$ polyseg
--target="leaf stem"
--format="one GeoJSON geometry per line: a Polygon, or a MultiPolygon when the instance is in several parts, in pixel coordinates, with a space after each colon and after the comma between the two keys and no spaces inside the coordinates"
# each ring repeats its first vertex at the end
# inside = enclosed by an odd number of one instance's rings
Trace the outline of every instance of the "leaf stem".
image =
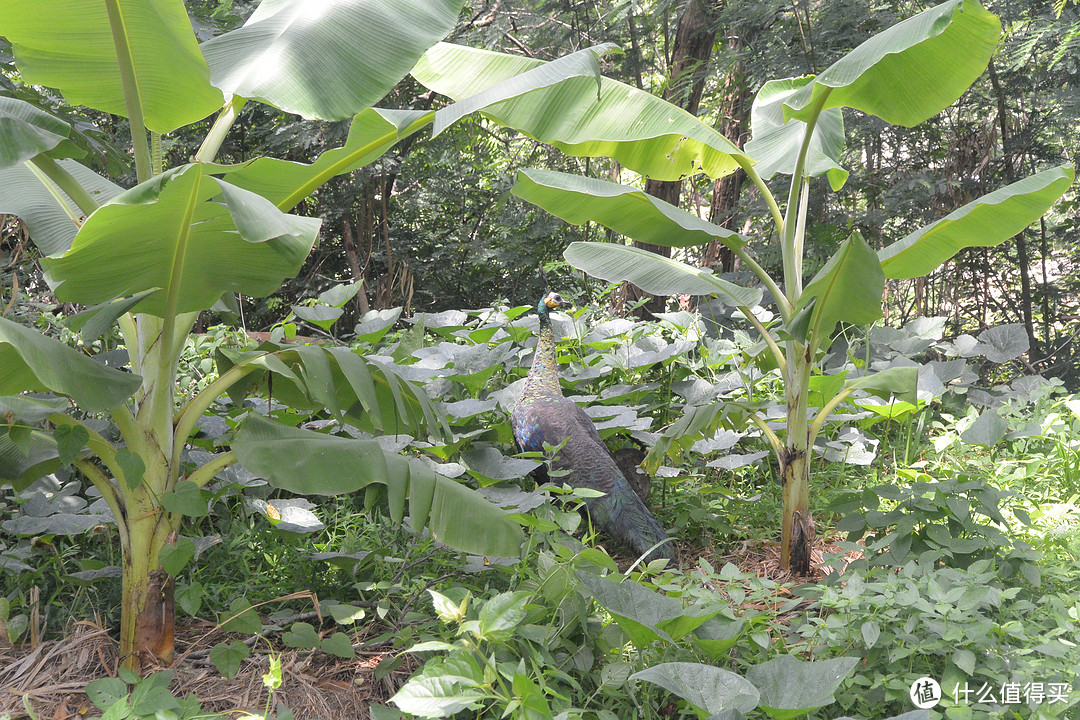
{"type": "Polygon", "coordinates": [[[740,306],[739,309],[750,323],[756,328],[768,346],[774,357],[777,361],[779,367],[783,373],[786,368],[786,360],[784,352],[775,341],[767,330],[753,314],[750,308],[746,306],[740,306]]]}
{"type": "Polygon", "coordinates": [[[768,425],[764,418],[758,413],[754,411],[749,411],[749,419],[762,430],[763,434],[766,438],[780,463],[783,455],[783,444],[777,435],[768,425]]]}
{"type": "Polygon", "coordinates": [[[817,121],[832,88],[826,87],[812,107],[810,117],[807,121],[803,139],[792,175],[788,198],[788,202],[783,223],[782,249],[785,284],[789,301],[794,305],[798,302],[802,280],[801,276],[802,260],[796,253],[797,249],[801,249],[801,240],[796,239],[798,220],[801,205],[798,200],[803,189],[806,158],[817,121]]]}
{"type": "Polygon", "coordinates": [[[235,365],[209,384],[189,401],[179,413],[175,422],[173,458],[178,457],[184,445],[194,429],[199,419],[215,400],[223,394],[234,384],[257,368],[251,362],[238,365],[235,365]]]}
{"type": "Polygon", "coordinates": [[[116,487],[102,471],[87,458],[79,458],[74,461],[74,465],[84,474],[99,491],[112,512],[119,531],[122,536],[127,534],[127,524],[126,507],[122,498],[117,492],[116,487]]]}
{"type": "Polygon", "coordinates": [[[149,180],[153,175],[142,103],[122,11],[119,0],[105,0],[120,73],[131,132],[138,182],[149,180]]]}
{"type": "Polygon", "coordinates": [[[195,156],[196,162],[213,162],[224,140],[246,102],[246,98],[233,95],[220,111],[211,129],[206,136],[195,156]]]}
{"type": "Polygon", "coordinates": [[[824,422],[840,403],[847,399],[858,388],[852,387],[842,390],[821,408],[810,425],[808,443],[812,445],[824,422]]]}
{"type": "Polygon", "coordinates": [[[39,170],[61,189],[77,205],[84,215],[89,215],[100,206],[82,185],[66,170],[53,159],[43,154],[39,154],[28,161],[39,170]]]}
{"type": "Polygon", "coordinates": [[[194,483],[196,486],[202,488],[224,469],[236,463],[237,459],[234,451],[230,450],[214,458],[195,470],[187,477],[187,481],[194,483]]]}
{"type": "Polygon", "coordinates": [[[737,162],[761,193],[770,209],[778,233],[782,238],[784,231],[784,219],[781,213],[774,196],[764,181],[756,171],[753,166],[753,161],[749,158],[743,155],[733,156],[733,159],[737,162]]]}

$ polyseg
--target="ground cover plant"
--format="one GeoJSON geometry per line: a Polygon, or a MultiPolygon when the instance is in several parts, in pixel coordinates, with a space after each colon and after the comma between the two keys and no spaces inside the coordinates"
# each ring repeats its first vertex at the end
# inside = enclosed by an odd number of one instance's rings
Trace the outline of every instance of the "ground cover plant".
{"type": "MultiPolygon", "coordinates": [[[[1025,468],[1037,455],[1021,451],[1038,436],[1016,436],[978,454],[947,419],[927,432],[943,451],[877,472],[890,481],[878,488],[840,454],[828,467],[844,467],[814,508],[838,543],[840,567],[845,543],[866,553],[836,581],[798,589],[738,568],[735,547],[766,536],[781,495],[761,454],[767,445],[751,432],[733,440],[722,431],[685,449],[677,476],[653,488],[659,517],[679,535],[687,560],[679,570],[658,562],[623,573],[632,559],[613,560],[601,547],[582,545],[570,535],[587,529],[577,511],[548,490],[506,487],[497,476],[521,477],[537,460],[515,459],[506,423],[515,383],[523,376],[532,319],[522,306],[417,317],[410,329],[395,330],[375,316],[359,326],[370,355],[395,360],[394,374],[414,376],[440,403],[460,444],[439,460],[441,473],[473,476],[498,504],[516,510],[530,537],[522,562],[482,556],[459,556],[388,524],[380,513],[358,517],[345,499],[317,503],[271,487],[250,471],[212,483],[209,513],[191,530],[202,559],[178,571],[178,606],[183,617],[214,617],[225,632],[198,649],[220,674],[230,675],[262,656],[252,652],[262,641],[346,658],[369,647],[385,648],[379,677],[388,678],[410,654],[423,664],[419,672],[381,699],[380,716],[445,717],[468,706],[524,717],[646,715],[666,699],[683,697],[689,708],[732,716],[887,717],[911,710],[908,691],[924,674],[963,686],[1070,682],[1075,673],[1076,603],[1067,589],[1077,576],[1077,533],[1060,515],[1045,521],[1058,535],[1019,520],[1038,507],[1023,489],[1026,477],[994,474],[1003,461],[1025,468]],[[791,687],[818,687],[816,696],[791,694],[791,687]],[[319,597],[321,617],[310,612],[312,596],[319,597]],[[218,557],[247,568],[238,575],[218,557]],[[1033,618],[1030,607],[1050,608],[1033,618]],[[699,550],[694,538],[712,539],[699,550]]],[[[565,381],[615,443],[649,436],[680,415],[657,400],[670,387],[687,394],[707,376],[735,400],[751,390],[735,370],[737,350],[704,352],[704,323],[689,316],[648,323],[608,318],[597,308],[583,308],[574,316],[556,316],[565,381]]],[[[56,517],[77,490],[38,485],[15,499],[1,528],[10,542],[0,553],[19,588],[5,612],[11,634],[29,625],[29,586],[45,587],[52,623],[63,623],[62,602],[72,574],[84,573],[84,602],[109,601],[107,567],[118,562],[114,551],[92,546],[93,534],[53,535],[46,545],[19,530],[29,517],[56,517]],[[51,580],[33,570],[53,555],[51,580]]],[[[1046,442],[1066,432],[1060,413],[1072,399],[1037,400],[998,413],[1015,428],[1045,427],[1046,442]]],[[[877,420],[859,432],[882,459],[905,439],[894,420],[877,420]]],[[[1059,465],[1045,474],[1040,506],[1077,501],[1053,481],[1069,472],[1059,465]]],[[[1040,702],[1008,705],[1025,717],[1067,717],[1072,704],[1040,702]]],[[[880,414],[867,410],[827,427],[824,437],[835,442],[880,414]]],[[[195,701],[157,693],[150,706],[132,694],[125,706],[176,711],[195,701]]],[[[972,698],[949,698],[943,706],[954,718],[996,707],[972,698]]],[[[206,452],[227,439],[209,419],[195,442],[206,452]]],[[[137,690],[139,683],[93,696],[110,707],[137,690]]],[[[239,410],[226,400],[207,415],[228,424],[239,410]]],[[[926,407],[934,414],[951,401],[941,395],[926,407]]],[[[419,450],[430,445],[421,438],[397,438],[419,450]]],[[[321,412],[313,410],[303,422],[320,422],[321,412]]],[[[766,392],[770,381],[761,377],[756,392],[766,392]]],[[[986,394],[1005,397],[1007,385],[986,394]]]]}

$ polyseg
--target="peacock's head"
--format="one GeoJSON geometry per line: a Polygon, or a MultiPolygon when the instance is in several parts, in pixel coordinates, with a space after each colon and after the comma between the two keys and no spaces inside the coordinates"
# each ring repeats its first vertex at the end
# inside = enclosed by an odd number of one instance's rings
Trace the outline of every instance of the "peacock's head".
{"type": "Polygon", "coordinates": [[[550,311],[568,304],[558,293],[548,290],[538,303],[537,310],[542,318],[548,318],[550,311]]]}

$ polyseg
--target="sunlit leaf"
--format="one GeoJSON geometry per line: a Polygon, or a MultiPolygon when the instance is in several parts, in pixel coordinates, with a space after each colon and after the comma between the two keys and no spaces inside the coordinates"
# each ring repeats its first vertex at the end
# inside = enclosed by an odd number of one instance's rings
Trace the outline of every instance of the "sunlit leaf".
{"type": "Polygon", "coordinates": [[[326,0],[316,3],[281,0],[263,0],[242,27],[205,42],[201,47],[209,64],[212,82],[226,94],[255,99],[310,119],[344,119],[377,102],[406,75],[423,52],[453,29],[462,4],[461,0],[326,0]]]}
{"type": "Polygon", "coordinates": [[[659,295],[684,294],[707,295],[714,294],[727,304],[738,306],[752,306],[761,302],[762,290],[740,287],[715,276],[708,270],[694,267],[639,248],[612,243],[573,242],[564,253],[564,257],[571,265],[592,275],[611,282],[628,280],[647,292],[659,295]]]}
{"type": "Polygon", "coordinates": [[[60,299],[93,305],[158,287],[163,289],[140,302],[133,310],[161,316],[169,310],[178,313],[207,309],[228,291],[261,297],[277,289],[283,279],[295,274],[312,247],[320,224],[319,219],[286,215],[258,195],[229,185],[208,175],[205,166],[196,164],[179,167],[125,192],[94,212],[86,221],[69,250],[61,257],[42,261],[60,299]]]}
{"type": "Polygon", "coordinates": [[[1072,184],[1076,173],[1070,165],[1045,170],[992,192],[959,208],[941,219],[912,233],[878,252],[886,278],[907,278],[923,276],[935,269],[965,247],[980,247],[997,245],[1010,238],[1041,217],[1072,184]]]}
{"type": "Polygon", "coordinates": [[[759,691],[746,679],[731,671],[709,665],[685,662],[659,663],[630,676],[630,680],[646,680],[662,687],[676,695],[704,713],[711,716],[733,709],[746,714],[758,706],[759,691]]]}
{"type": "Polygon", "coordinates": [[[579,224],[592,221],[639,241],[659,245],[678,247],[702,245],[717,240],[730,247],[741,247],[747,241],[737,233],[703,219],[648,194],[637,188],[583,176],[542,169],[526,169],[519,171],[512,193],[572,224],[579,224]]]}
{"type": "Polygon", "coordinates": [[[951,0],[924,11],[873,36],[818,75],[785,103],[787,116],[807,121],[824,94],[823,108],[851,107],[879,117],[891,124],[911,127],[935,115],[958,99],[984,71],[1000,39],[1001,27],[999,20],[975,0],[951,0]]]}
{"type": "Polygon", "coordinates": [[[372,483],[385,485],[400,498],[410,496],[410,510],[416,530],[426,523],[437,540],[470,552],[497,555],[518,555],[521,538],[520,528],[501,511],[474,492],[454,481],[437,475],[420,462],[384,452],[374,440],[342,438],[289,427],[252,415],[247,418],[236,437],[234,450],[244,467],[270,480],[273,485],[300,494],[337,494],[356,491],[372,483]]]}
{"type": "MultiPolygon", "coordinates": [[[[811,81],[812,76],[769,81],[759,90],[751,109],[751,125],[752,139],[746,142],[743,150],[755,160],[755,170],[765,181],[778,173],[792,174],[807,128],[805,121],[793,118],[785,122],[783,102],[811,81]]],[[[838,164],[844,149],[845,139],[842,113],[839,107],[822,112],[818,117],[805,159],[804,176],[811,177],[826,174],[834,191],[840,190],[845,183],[849,173],[838,164]]]]}
{"type": "MultiPolygon", "coordinates": [[[[701,172],[715,178],[731,173],[738,167],[734,158],[744,154],[723,135],[684,110],[653,95],[608,78],[602,78],[599,101],[595,78],[579,76],[482,109],[484,115],[574,156],[610,156],[632,171],[660,180],[674,180],[701,172]]],[[[482,92],[507,79],[539,67],[543,61],[445,43],[441,43],[428,50],[411,72],[425,86],[459,101],[482,92]]]]}
{"type": "Polygon", "coordinates": [[[22,0],[0,0],[0,29],[13,46],[16,63],[25,82],[58,88],[68,101],[125,117],[129,116],[117,53],[120,46],[130,56],[134,71],[133,82],[138,106],[147,127],[162,134],[206,117],[223,105],[222,94],[209,83],[209,70],[198,45],[182,0],[116,0],[91,4],[78,0],[50,0],[46,2],[26,2],[22,0]],[[115,8],[121,32],[115,39],[109,16],[109,5],[115,8]]]}
{"type": "Polygon", "coordinates": [[[16,394],[26,391],[50,391],[71,397],[84,409],[90,411],[102,411],[118,407],[135,392],[141,381],[139,376],[109,368],[55,340],[4,318],[0,318],[0,395],[16,394]]]}

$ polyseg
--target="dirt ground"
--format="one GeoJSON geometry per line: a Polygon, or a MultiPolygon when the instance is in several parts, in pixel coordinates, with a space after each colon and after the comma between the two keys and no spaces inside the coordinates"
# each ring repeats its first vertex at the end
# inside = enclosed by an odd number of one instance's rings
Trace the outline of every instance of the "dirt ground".
{"type": "MultiPolygon", "coordinates": [[[[74,624],[64,639],[0,648],[0,718],[9,714],[13,720],[67,720],[101,715],[81,690],[93,679],[116,675],[119,649],[107,630],[95,623],[81,622],[74,624]]],[[[323,653],[273,646],[272,653],[281,658],[283,685],[273,693],[272,706],[283,705],[292,710],[297,720],[355,720],[368,717],[368,703],[385,703],[418,667],[409,656],[399,667],[376,678],[376,669],[381,663],[394,661],[396,655],[389,643],[365,648],[362,635],[352,637],[359,646],[355,659],[345,660],[323,653]]],[[[178,697],[193,695],[198,698],[205,712],[233,713],[264,712],[269,698],[261,676],[267,672],[271,650],[267,642],[248,639],[253,651],[234,678],[224,679],[208,660],[209,649],[219,642],[245,638],[223,632],[212,624],[198,621],[177,629],[177,659],[172,666],[175,676],[171,691],[178,697]]],[[[743,571],[783,583],[813,582],[825,575],[818,567],[824,555],[844,552],[838,547],[818,540],[811,553],[816,576],[809,578],[794,578],[780,570],[779,547],[777,543],[747,542],[732,554],[701,553],[717,568],[730,561],[743,571]]],[[[792,597],[783,584],[776,599],[778,605],[792,597]]],[[[683,567],[691,567],[697,559],[683,556],[683,567]]],[[[845,559],[850,561],[859,555],[850,552],[845,559]]]]}
{"type": "MultiPolygon", "coordinates": [[[[88,700],[82,689],[93,679],[115,675],[118,662],[117,644],[104,629],[94,623],[82,622],[75,625],[64,639],[0,649],[0,717],[10,714],[13,720],[64,720],[101,715],[101,711],[88,700]]],[[[272,706],[283,705],[291,709],[298,720],[355,720],[368,717],[367,705],[371,702],[384,703],[407,679],[417,666],[410,659],[377,681],[375,671],[380,662],[394,660],[395,654],[388,645],[385,649],[359,650],[355,658],[347,660],[309,650],[275,647],[272,652],[282,660],[282,686],[273,693],[272,706]]],[[[270,653],[266,643],[257,643],[235,677],[225,680],[207,659],[208,649],[218,642],[242,639],[239,635],[230,636],[209,624],[197,623],[177,630],[177,660],[172,666],[175,676],[171,690],[177,697],[195,695],[206,712],[234,713],[263,712],[269,699],[261,677],[268,669],[270,653]]]]}

